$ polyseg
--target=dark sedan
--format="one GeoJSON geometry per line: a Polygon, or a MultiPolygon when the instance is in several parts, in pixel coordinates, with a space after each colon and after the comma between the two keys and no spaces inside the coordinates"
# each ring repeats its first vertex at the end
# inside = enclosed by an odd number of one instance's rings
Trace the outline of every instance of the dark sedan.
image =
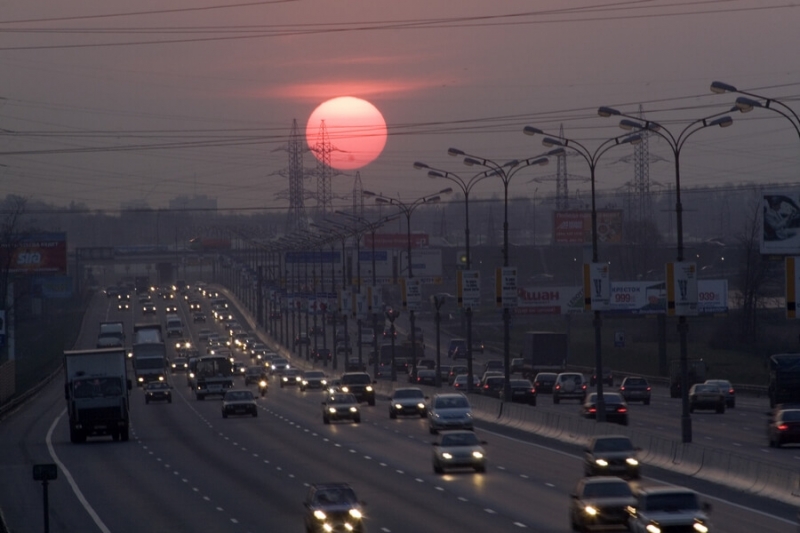
{"type": "Polygon", "coordinates": [[[629,376],[624,378],[619,388],[620,395],[622,395],[626,402],[636,401],[640,401],[645,405],[649,405],[651,397],[651,387],[645,378],[637,376],[629,376]]]}
{"type": "Polygon", "coordinates": [[[770,418],[767,427],[767,436],[770,447],[781,447],[785,444],[800,443],[800,409],[782,409],[776,411],[770,418]]]}
{"type": "Polygon", "coordinates": [[[533,384],[527,379],[510,379],[511,397],[512,403],[523,403],[528,405],[535,406],[537,402],[537,391],[533,384]]]}
{"type": "Polygon", "coordinates": [[[359,403],[354,394],[342,392],[336,392],[331,394],[327,397],[326,401],[322,402],[322,415],[324,424],[328,424],[332,421],[345,420],[351,420],[357,424],[361,422],[360,408],[359,403]]]}
{"type": "Polygon", "coordinates": [[[533,384],[538,393],[552,394],[555,385],[557,374],[552,372],[539,372],[534,378],[533,384]]]}
{"type": "Polygon", "coordinates": [[[417,376],[416,383],[419,385],[423,385],[436,386],[436,372],[437,371],[423,368],[417,368],[417,376]]]}
{"type": "Polygon", "coordinates": [[[250,415],[257,418],[258,414],[257,407],[255,398],[250,390],[227,390],[223,397],[221,408],[223,418],[227,418],[230,415],[250,415]]]}
{"type": "Polygon", "coordinates": [[[155,401],[165,401],[168,403],[172,402],[171,386],[165,382],[159,381],[154,381],[144,384],[145,400],[146,404],[155,401]]]}
{"type": "MultiPolygon", "coordinates": [[[[611,392],[604,392],[602,396],[604,402],[606,421],[617,423],[626,426],[628,425],[628,408],[626,403],[619,393],[611,392]]],[[[591,419],[596,419],[597,415],[597,406],[598,394],[594,392],[587,395],[582,407],[582,416],[591,419]]]]}
{"type": "Polygon", "coordinates": [[[691,413],[699,409],[713,410],[720,415],[725,412],[726,402],[724,393],[715,385],[699,384],[694,384],[689,391],[689,411],[691,413]]]}
{"type": "Polygon", "coordinates": [[[592,528],[615,526],[621,529],[627,529],[628,517],[628,510],[635,505],[636,500],[628,483],[624,480],[617,477],[595,477],[582,479],[571,494],[570,517],[570,523],[572,531],[587,531],[592,528]]]}

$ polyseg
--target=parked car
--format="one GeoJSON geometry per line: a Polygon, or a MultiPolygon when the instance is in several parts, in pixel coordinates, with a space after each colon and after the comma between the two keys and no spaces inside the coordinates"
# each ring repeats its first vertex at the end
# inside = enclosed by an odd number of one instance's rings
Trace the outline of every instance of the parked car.
{"type": "Polygon", "coordinates": [[[651,398],[651,387],[645,378],[637,376],[627,376],[622,381],[619,388],[620,395],[622,395],[626,402],[636,401],[640,401],[645,405],[649,405],[651,398]]]}

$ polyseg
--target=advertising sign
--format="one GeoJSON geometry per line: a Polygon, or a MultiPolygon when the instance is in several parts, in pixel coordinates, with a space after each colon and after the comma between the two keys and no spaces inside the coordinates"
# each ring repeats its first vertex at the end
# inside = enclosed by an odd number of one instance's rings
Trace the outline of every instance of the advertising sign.
{"type": "MultiPolygon", "coordinates": [[[[361,285],[373,283],[373,279],[376,283],[383,284],[393,283],[395,278],[394,267],[394,258],[393,254],[386,250],[375,250],[373,259],[373,252],[371,249],[365,250],[363,248],[358,251],[358,261],[353,272],[354,279],[360,270],[361,280],[361,285]],[[375,276],[373,277],[373,267],[375,271],[375,276]]],[[[358,284],[355,278],[352,284],[358,284]]],[[[353,256],[354,258],[356,253],[354,249],[353,256]]]]}
{"type": "MultiPolygon", "coordinates": [[[[581,210],[553,211],[553,244],[588,244],[592,242],[591,211],[581,210]]],[[[623,210],[597,210],[597,225],[598,241],[602,243],[611,243],[618,244],[622,242],[623,210]]]]}
{"type": "Polygon", "coordinates": [[[513,308],[517,307],[517,271],[516,267],[500,267],[496,269],[496,300],[498,308],[513,308]]]}
{"type": "Polygon", "coordinates": [[[789,194],[776,192],[763,194],[762,219],[762,234],[760,250],[762,254],[795,255],[800,255],[800,193],[789,194]]]}
{"type": "Polygon", "coordinates": [[[610,269],[608,263],[584,263],[584,304],[585,310],[590,310],[595,311],[607,309],[610,301],[611,288],[609,276],[610,269]]]}
{"type": "Polygon", "coordinates": [[[401,278],[402,304],[403,308],[412,311],[420,311],[422,302],[422,285],[420,280],[416,278],[409,279],[405,278],[401,278]]]}
{"type": "Polygon", "coordinates": [[[480,307],[481,298],[480,289],[480,272],[475,270],[459,270],[457,273],[457,301],[458,307],[471,308],[476,307],[480,307]]]}
{"type": "Polygon", "coordinates": [[[16,238],[12,237],[11,242],[0,244],[0,264],[4,265],[9,264],[9,273],[35,273],[50,272],[66,274],[67,270],[67,250],[66,233],[60,232],[58,233],[43,233],[20,236],[16,238]]]}
{"type": "Polygon", "coordinates": [[[786,282],[785,284],[786,288],[785,293],[787,318],[792,319],[798,318],[797,311],[797,303],[800,298],[800,257],[787,257],[785,261],[786,282]]]}
{"type": "Polygon", "coordinates": [[[675,262],[666,264],[667,309],[668,316],[693,316],[698,314],[697,304],[698,300],[697,271],[696,263],[692,262],[675,262]]]}
{"type": "Polygon", "coordinates": [[[518,304],[514,314],[565,314],[582,312],[584,304],[583,291],[581,287],[534,287],[518,289],[518,304]]]}
{"type": "MultiPolygon", "coordinates": [[[[374,247],[382,249],[408,249],[409,238],[407,233],[376,233],[374,236],[374,247]]],[[[416,233],[411,233],[410,240],[412,248],[424,247],[429,245],[429,237],[427,233],[416,233]]],[[[372,234],[364,234],[364,248],[369,248],[373,247],[373,241],[372,234]]]]}
{"type": "MultiPolygon", "coordinates": [[[[411,255],[413,279],[419,279],[422,283],[429,284],[442,284],[442,264],[441,249],[433,249],[427,248],[412,251],[411,255]]],[[[400,251],[400,276],[407,276],[408,270],[407,251],[400,251]]]]}

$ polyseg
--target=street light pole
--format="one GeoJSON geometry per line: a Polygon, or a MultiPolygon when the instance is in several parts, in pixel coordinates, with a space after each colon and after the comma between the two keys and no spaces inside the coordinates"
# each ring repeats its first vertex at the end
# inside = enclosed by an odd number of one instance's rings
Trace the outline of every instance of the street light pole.
{"type": "MultiPolygon", "coordinates": [[[[633,144],[641,142],[641,136],[637,135],[622,136],[609,139],[600,144],[593,152],[577,141],[557,135],[548,134],[534,127],[526,126],[523,131],[526,135],[545,135],[542,142],[546,146],[557,146],[570,149],[584,158],[590,168],[591,196],[592,264],[599,263],[598,244],[596,194],[596,168],[601,156],[613,147],[625,144],[633,144]]],[[[605,404],[603,396],[602,347],[601,340],[602,322],[601,311],[595,308],[593,323],[594,329],[597,403],[596,404],[596,419],[598,423],[606,422],[605,404]]]]}
{"type": "MultiPolygon", "coordinates": [[[[452,156],[463,156],[465,164],[469,166],[480,166],[488,169],[488,175],[497,176],[501,179],[504,187],[504,212],[503,235],[503,263],[506,268],[510,266],[509,250],[508,217],[508,188],[512,177],[518,172],[524,168],[535,165],[545,165],[549,163],[549,156],[563,153],[563,149],[554,150],[544,154],[523,160],[513,160],[500,164],[490,159],[468,154],[458,148],[448,148],[448,154],[452,156]]],[[[511,310],[509,306],[504,303],[503,307],[504,345],[504,401],[511,402],[510,371],[510,334],[511,310]]],[[[468,354],[471,350],[471,339],[468,343],[468,354]]]]}
{"type": "Polygon", "coordinates": [[[737,89],[735,86],[723,82],[715,81],[711,85],[711,91],[716,94],[731,93],[737,93],[745,96],[737,98],[735,102],[735,107],[743,113],[748,112],[755,108],[760,108],[767,109],[781,115],[791,123],[797,134],[800,138],[800,118],[794,110],[782,101],[757,94],[737,89]],[[779,106],[779,108],[773,107],[772,104],[779,106]]]}
{"type": "MultiPolygon", "coordinates": [[[[649,132],[657,135],[665,140],[673,153],[675,165],[676,217],[677,241],[677,262],[684,262],[683,222],[682,217],[683,211],[680,188],[680,157],[682,149],[689,137],[701,130],[710,127],[718,126],[723,128],[731,125],[734,119],[724,113],[718,113],[692,121],[688,124],[676,135],[659,124],[651,121],[644,121],[637,117],[631,116],[609,107],[600,107],[598,113],[602,116],[615,116],[628,117],[620,121],[620,127],[626,130],[633,130],[649,132]]],[[[689,406],[688,359],[688,322],[685,314],[680,314],[678,320],[678,326],[680,349],[681,387],[682,410],[681,415],[681,431],[683,443],[692,443],[692,424],[689,406]]],[[[740,111],[735,106],[731,111],[740,111]]]]}
{"type": "MultiPolygon", "coordinates": [[[[411,253],[411,217],[413,213],[419,206],[427,204],[438,203],[441,199],[441,195],[452,193],[452,188],[446,188],[434,194],[421,197],[411,202],[403,202],[397,199],[384,196],[370,191],[365,190],[361,191],[364,196],[373,197],[377,203],[387,204],[396,206],[405,216],[407,220],[407,278],[409,281],[413,279],[413,273],[411,253]]],[[[412,358],[412,362],[411,377],[415,382],[417,377],[417,369],[416,367],[417,359],[415,321],[415,310],[410,306],[409,312],[412,358]]]]}

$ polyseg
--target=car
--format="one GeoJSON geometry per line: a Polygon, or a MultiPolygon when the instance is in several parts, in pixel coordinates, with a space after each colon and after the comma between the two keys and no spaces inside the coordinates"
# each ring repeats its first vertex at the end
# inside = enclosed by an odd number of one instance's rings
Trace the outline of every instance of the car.
{"type": "Polygon", "coordinates": [[[253,394],[250,390],[234,389],[229,389],[224,394],[221,406],[222,417],[226,418],[230,415],[250,415],[257,418],[258,414],[256,400],[253,394]]]}
{"type": "Polygon", "coordinates": [[[155,304],[149,302],[142,305],[142,314],[144,315],[153,314],[153,315],[157,314],[157,308],[155,304]]]}
{"type": "Polygon", "coordinates": [[[244,376],[246,373],[247,367],[245,363],[240,361],[234,361],[233,364],[233,372],[235,376],[244,376]]]}
{"type": "Polygon", "coordinates": [[[172,372],[186,372],[188,369],[188,359],[185,357],[176,357],[171,360],[170,367],[172,372]]]}
{"type": "Polygon", "coordinates": [[[485,362],[483,367],[480,373],[482,374],[491,371],[499,372],[504,374],[505,366],[503,360],[492,359],[485,362]]]}
{"type": "MultiPolygon", "coordinates": [[[[452,387],[456,390],[467,391],[468,375],[467,373],[456,376],[452,383],[452,387]]],[[[472,390],[477,392],[480,388],[480,383],[479,379],[477,375],[473,375],[473,383],[472,390]]]]}
{"type": "Polygon", "coordinates": [[[626,481],[617,477],[607,476],[584,478],[579,481],[570,495],[571,499],[569,515],[571,531],[588,531],[594,528],[607,528],[611,526],[617,526],[621,529],[627,529],[628,517],[627,509],[636,503],[632,490],[626,481]]]}
{"type": "Polygon", "coordinates": [[[641,475],[638,457],[639,448],[634,446],[629,437],[622,435],[604,435],[591,438],[584,450],[584,476],[615,476],[627,479],[639,479],[641,475]]]}
{"type": "Polygon", "coordinates": [[[359,501],[354,490],[347,483],[327,483],[325,484],[312,484],[309,488],[304,504],[305,510],[305,529],[307,533],[339,532],[358,533],[364,533],[363,518],[363,502],[359,501]]]}
{"type": "Polygon", "coordinates": [[[537,401],[537,390],[530,381],[530,380],[522,378],[513,378],[509,381],[511,392],[511,401],[514,403],[521,403],[536,407],[537,401]]]}
{"type": "Polygon", "coordinates": [[[502,375],[493,375],[487,375],[480,385],[480,391],[483,395],[496,398],[503,398],[505,393],[505,377],[502,375]]]}
{"type": "MultiPolygon", "coordinates": [[[[612,423],[617,423],[626,426],[628,425],[628,407],[621,394],[616,392],[603,392],[602,397],[604,404],[606,421],[612,423]]],[[[593,419],[597,419],[597,411],[598,393],[594,392],[588,394],[583,404],[581,413],[584,418],[593,419]]]]}
{"type": "Polygon", "coordinates": [[[452,367],[449,365],[439,365],[439,371],[442,383],[447,383],[449,378],[449,374],[452,367]]]}
{"type": "Polygon", "coordinates": [[[280,376],[291,367],[287,359],[279,357],[272,360],[270,368],[270,375],[280,376]]]}
{"type": "Polygon", "coordinates": [[[485,345],[481,337],[477,335],[473,332],[471,339],[471,345],[473,353],[478,352],[482,354],[485,352],[485,345]]]}
{"type": "Polygon", "coordinates": [[[790,409],[778,408],[770,415],[767,425],[767,435],[769,446],[780,448],[785,444],[800,443],[800,408],[790,409]]]}
{"type": "Polygon", "coordinates": [[[189,309],[192,311],[200,311],[202,308],[201,302],[193,299],[188,301],[189,309]]]}
{"type": "Polygon", "coordinates": [[[533,384],[538,393],[552,394],[553,392],[558,374],[553,372],[539,372],[534,377],[533,384]]]}
{"type": "Polygon", "coordinates": [[[258,384],[261,380],[266,379],[266,371],[265,367],[261,366],[248,366],[245,371],[244,375],[245,383],[245,387],[253,383],[258,384]]]}
{"type": "Polygon", "coordinates": [[[417,368],[423,368],[427,369],[432,370],[436,368],[436,361],[433,359],[421,359],[417,361],[417,368]]]}
{"type": "Polygon", "coordinates": [[[718,379],[709,379],[704,382],[705,384],[716,385],[723,393],[725,397],[726,403],[726,408],[735,408],[735,390],[733,386],[730,381],[726,380],[718,379]]]}
{"type": "Polygon", "coordinates": [[[361,327],[359,335],[359,343],[362,345],[371,345],[374,343],[375,337],[374,331],[370,328],[365,328],[361,327]]]}
{"type": "Polygon", "coordinates": [[[452,468],[471,468],[480,473],[486,472],[486,454],[483,447],[487,443],[481,440],[471,431],[446,431],[442,433],[439,442],[433,442],[433,469],[436,474],[441,474],[452,468]]]}
{"type": "Polygon", "coordinates": [[[350,420],[357,424],[361,422],[361,418],[359,402],[354,394],[345,392],[335,392],[329,394],[322,403],[322,416],[324,424],[329,424],[333,420],[350,420]]]}
{"type": "Polygon", "coordinates": [[[129,310],[131,305],[129,300],[121,300],[119,301],[118,302],[118,310],[122,311],[127,310],[129,310]]]}
{"type": "Polygon", "coordinates": [[[309,389],[317,389],[324,390],[327,386],[327,378],[324,372],[314,370],[304,371],[300,386],[300,390],[305,391],[309,389]]]}
{"type": "Polygon", "coordinates": [[[338,356],[338,354],[349,355],[353,353],[352,347],[350,344],[343,341],[336,342],[335,351],[338,356]]]}
{"type": "Polygon", "coordinates": [[[178,309],[177,305],[173,304],[168,304],[165,308],[165,313],[168,314],[177,314],[178,310],[178,309]]]}
{"type": "Polygon", "coordinates": [[[352,356],[348,357],[345,363],[345,372],[366,372],[367,368],[367,365],[365,361],[361,360],[357,357],[352,356]]]}
{"type": "Polygon", "coordinates": [[[206,323],[206,317],[205,313],[201,312],[194,312],[192,316],[193,323],[206,323]]]}
{"type": "Polygon", "coordinates": [[[716,385],[700,384],[693,384],[689,391],[689,410],[691,414],[696,410],[713,410],[719,414],[725,413],[726,401],[725,396],[721,390],[716,385]]]}
{"type": "Polygon", "coordinates": [[[655,486],[639,487],[634,490],[635,503],[628,510],[628,529],[634,533],[656,533],[673,531],[702,532],[707,532],[712,530],[707,513],[711,511],[711,506],[707,503],[702,503],[697,493],[689,488],[670,486],[655,486]]]}
{"type": "Polygon", "coordinates": [[[319,362],[326,363],[332,361],[333,355],[331,349],[327,348],[318,348],[314,350],[312,356],[315,362],[319,362]]]}
{"type": "Polygon", "coordinates": [[[290,368],[285,371],[281,377],[280,382],[280,387],[283,388],[286,386],[301,386],[303,378],[303,372],[298,369],[290,368]]]}
{"type": "Polygon", "coordinates": [[[392,336],[396,339],[397,337],[397,333],[396,329],[393,329],[392,326],[386,326],[383,331],[382,336],[384,340],[391,340],[392,336]]]}
{"type": "Polygon", "coordinates": [[[342,392],[348,392],[353,394],[359,402],[366,402],[371,406],[375,406],[375,390],[373,386],[375,382],[366,372],[345,372],[340,379],[342,392]]]}
{"type": "Polygon", "coordinates": [[[451,365],[448,373],[447,380],[448,384],[452,385],[458,375],[467,374],[468,372],[468,367],[465,365],[451,365]]]}
{"type": "Polygon", "coordinates": [[[436,386],[436,377],[437,375],[435,370],[428,369],[424,368],[417,368],[417,374],[416,383],[420,385],[436,386]]]}
{"type": "Polygon", "coordinates": [[[447,357],[451,359],[467,359],[467,344],[466,339],[460,338],[454,338],[449,342],[447,353],[447,357]]]}
{"type": "Polygon", "coordinates": [[[295,337],[294,342],[294,346],[306,345],[306,346],[310,345],[310,338],[307,332],[301,332],[295,337]]]}
{"type": "Polygon", "coordinates": [[[209,329],[201,329],[198,333],[198,341],[203,342],[208,342],[209,339],[213,332],[209,329]]]}
{"type": "Polygon", "coordinates": [[[434,434],[441,430],[456,429],[473,430],[473,417],[470,404],[466,396],[461,393],[440,393],[434,395],[430,401],[428,407],[429,433],[434,434]]]}
{"type": "Polygon", "coordinates": [[[494,370],[484,371],[479,380],[479,385],[482,389],[487,380],[492,377],[504,377],[504,373],[501,371],[494,370]]]}
{"type": "Polygon", "coordinates": [[[552,394],[554,404],[559,404],[562,399],[576,399],[582,402],[585,400],[587,389],[587,384],[582,374],[573,372],[564,372],[557,375],[552,394]]]}
{"type": "Polygon", "coordinates": [[[620,395],[622,395],[626,402],[636,401],[640,401],[645,405],[649,405],[651,398],[651,388],[645,377],[635,376],[627,376],[622,381],[619,388],[620,395]]]}
{"type": "Polygon", "coordinates": [[[145,403],[148,404],[154,401],[164,401],[168,403],[172,403],[172,398],[171,387],[168,383],[161,381],[152,381],[144,385],[145,399],[145,403]]]}
{"type": "MultiPolygon", "coordinates": [[[[602,384],[610,386],[608,387],[613,387],[614,382],[612,370],[607,368],[603,367],[601,372],[602,380],[602,384]]],[[[590,379],[589,386],[594,386],[597,384],[598,376],[596,368],[590,379]]]]}
{"type": "Polygon", "coordinates": [[[425,403],[426,399],[424,393],[421,389],[414,387],[396,389],[392,394],[389,401],[389,418],[394,419],[401,415],[412,415],[424,418],[427,416],[427,407],[425,403]]]}
{"type": "Polygon", "coordinates": [[[323,327],[320,325],[316,325],[318,326],[311,326],[309,329],[309,335],[312,336],[322,336],[324,333],[323,327]]]}

